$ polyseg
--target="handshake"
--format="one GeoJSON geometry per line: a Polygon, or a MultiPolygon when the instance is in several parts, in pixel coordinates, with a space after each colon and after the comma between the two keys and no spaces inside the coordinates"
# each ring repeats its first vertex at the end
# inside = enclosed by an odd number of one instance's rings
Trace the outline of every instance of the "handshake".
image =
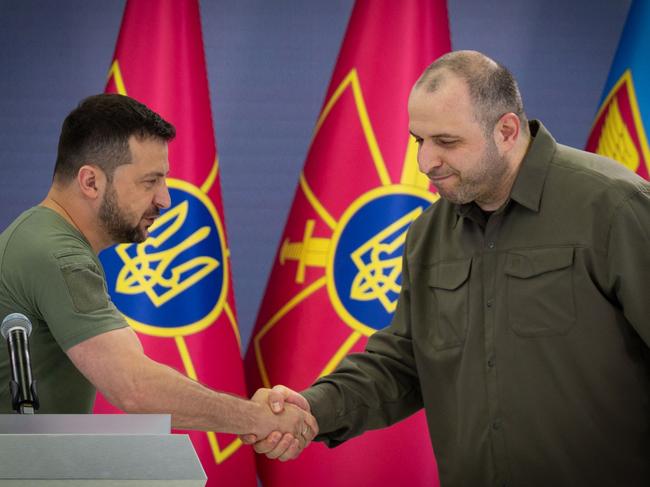
{"type": "Polygon", "coordinates": [[[252,402],[258,404],[260,408],[255,423],[256,427],[254,433],[241,435],[240,438],[244,444],[252,444],[257,453],[264,454],[269,458],[284,461],[297,458],[302,451],[315,437],[318,433],[318,425],[316,420],[310,413],[310,406],[307,400],[298,393],[284,386],[279,385],[269,389],[260,389],[251,397],[252,402]]]}

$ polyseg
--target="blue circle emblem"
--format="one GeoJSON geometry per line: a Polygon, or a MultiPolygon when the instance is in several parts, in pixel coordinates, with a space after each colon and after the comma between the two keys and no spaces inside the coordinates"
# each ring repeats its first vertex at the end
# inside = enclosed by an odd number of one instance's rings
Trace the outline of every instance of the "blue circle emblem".
{"type": "Polygon", "coordinates": [[[110,294],[115,305],[137,331],[159,336],[188,335],[210,326],[221,311],[226,295],[227,262],[222,227],[217,213],[210,199],[196,187],[184,181],[168,179],[171,199],[170,209],[164,210],[149,230],[149,238],[141,244],[121,244],[106,250],[100,255],[106,274],[110,294]]]}
{"type": "Polygon", "coordinates": [[[328,269],[329,273],[328,288],[332,303],[340,316],[352,327],[368,335],[389,325],[395,310],[402,283],[402,259],[408,226],[435,200],[437,195],[405,186],[380,187],[358,198],[345,212],[332,238],[335,248],[328,269]]]}

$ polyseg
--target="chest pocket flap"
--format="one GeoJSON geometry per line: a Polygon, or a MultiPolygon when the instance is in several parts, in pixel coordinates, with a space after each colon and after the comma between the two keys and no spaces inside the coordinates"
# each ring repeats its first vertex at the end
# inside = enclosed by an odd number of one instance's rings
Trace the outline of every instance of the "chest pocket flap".
{"type": "Polygon", "coordinates": [[[507,297],[507,309],[510,326],[515,333],[522,337],[540,337],[567,334],[575,324],[575,306],[573,280],[574,247],[555,247],[539,249],[524,249],[512,251],[507,254],[505,266],[507,297]]]}
{"type": "Polygon", "coordinates": [[[511,276],[524,279],[542,274],[548,272],[564,269],[572,265],[574,253],[574,249],[570,247],[565,248],[529,249],[519,252],[514,252],[508,253],[506,258],[505,273],[511,276]]]}
{"type": "Polygon", "coordinates": [[[431,321],[429,328],[430,341],[436,349],[441,350],[460,346],[464,342],[467,330],[469,313],[469,280],[471,265],[471,259],[466,259],[439,263],[431,268],[428,274],[428,282],[430,293],[426,305],[427,309],[426,315],[431,321]]]}
{"type": "Polygon", "coordinates": [[[428,284],[432,287],[452,291],[458,289],[467,279],[469,275],[471,264],[471,259],[466,259],[457,261],[445,262],[438,264],[431,269],[428,278],[428,284]]]}

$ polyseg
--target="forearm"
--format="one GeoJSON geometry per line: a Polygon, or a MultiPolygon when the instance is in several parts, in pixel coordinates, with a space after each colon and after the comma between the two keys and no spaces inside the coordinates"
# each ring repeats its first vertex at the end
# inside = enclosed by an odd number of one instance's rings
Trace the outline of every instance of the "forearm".
{"type": "Polygon", "coordinates": [[[288,426],[287,422],[280,424],[281,419],[253,402],[232,395],[211,390],[194,381],[165,365],[155,362],[146,356],[134,332],[128,327],[96,336],[68,350],[68,355],[76,366],[97,389],[112,403],[127,412],[140,413],[162,413],[171,414],[173,427],[242,434],[254,433],[259,434],[276,429],[284,431],[288,426]]]}
{"type": "Polygon", "coordinates": [[[167,366],[157,363],[146,356],[133,330],[124,328],[102,334],[87,340],[69,349],[67,353],[75,365],[97,389],[104,394],[109,401],[127,412],[142,413],[167,413],[172,415],[173,427],[241,434],[253,434],[259,437],[265,437],[273,431],[292,434],[295,438],[303,432],[308,415],[294,406],[279,415],[273,414],[267,405],[212,390],[190,379],[167,366]]]}
{"type": "Polygon", "coordinates": [[[320,379],[310,388],[301,393],[309,402],[312,413],[318,422],[320,433],[316,439],[324,441],[331,447],[369,430],[386,427],[414,413],[422,407],[422,400],[417,378],[401,368],[401,366],[389,359],[372,354],[365,353],[350,356],[331,374],[320,379]]]}
{"type": "Polygon", "coordinates": [[[132,387],[120,389],[116,401],[126,412],[143,413],[167,413],[172,415],[172,426],[176,428],[216,431],[237,434],[245,434],[254,432],[263,412],[259,405],[248,400],[230,394],[214,391],[184,376],[171,368],[147,359],[147,361],[133,378],[134,383],[132,387]]]}

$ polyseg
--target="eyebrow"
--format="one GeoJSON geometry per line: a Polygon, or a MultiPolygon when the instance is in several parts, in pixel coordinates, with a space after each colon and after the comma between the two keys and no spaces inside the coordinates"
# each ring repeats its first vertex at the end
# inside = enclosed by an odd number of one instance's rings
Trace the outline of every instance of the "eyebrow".
{"type": "MultiPolygon", "coordinates": [[[[440,133],[438,134],[428,135],[424,137],[433,138],[449,138],[458,139],[462,138],[460,136],[447,133],[440,133]]],[[[418,135],[417,135],[411,131],[409,129],[409,132],[413,137],[418,138],[424,138],[418,135]]]]}
{"type": "Polygon", "coordinates": [[[154,171],[147,173],[142,176],[141,179],[143,179],[151,177],[166,177],[166,174],[163,173],[159,171],[154,171]]]}

